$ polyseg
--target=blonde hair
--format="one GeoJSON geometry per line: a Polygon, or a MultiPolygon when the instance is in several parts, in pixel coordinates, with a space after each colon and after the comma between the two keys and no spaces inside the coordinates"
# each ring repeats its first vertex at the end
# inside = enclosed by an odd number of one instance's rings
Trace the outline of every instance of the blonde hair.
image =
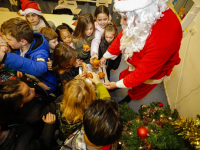
{"type": "Polygon", "coordinates": [[[117,37],[118,33],[117,25],[113,22],[110,22],[106,24],[104,32],[102,36],[100,46],[102,50],[105,49],[105,50],[108,49],[104,46],[106,46],[105,42],[106,44],[105,33],[108,32],[114,32],[114,39],[113,40],[117,37]]]}
{"type": "Polygon", "coordinates": [[[84,79],[78,76],[77,77],[70,81],[65,85],[64,97],[63,102],[61,105],[61,109],[62,115],[63,120],[66,120],[67,123],[72,124],[80,121],[81,119],[82,121],[84,111],[86,107],[94,101],[95,101],[96,95],[93,86],[84,79]]]}
{"type": "Polygon", "coordinates": [[[38,32],[42,34],[47,40],[49,43],[49,41],[54,39],[57,38],[58,38],[58,36],[56,32],[52,29],[48,27],[44,27],[38,30],[38,32]]]}

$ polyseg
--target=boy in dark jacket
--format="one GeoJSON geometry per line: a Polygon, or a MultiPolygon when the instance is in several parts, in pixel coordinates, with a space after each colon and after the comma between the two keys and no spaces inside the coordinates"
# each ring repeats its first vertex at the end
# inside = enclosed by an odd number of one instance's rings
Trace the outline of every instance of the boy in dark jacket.
{"type": "Polygon", "coordinates": [[[55,77],[49,72],[47,72],[47,63],[49,56],[49,46],[47,41],[43,36],[43,35],[39,33],[34,33],[33,35],[33,31],[30,25],[27,21],[20,18],[13,18],[6,21],[1,25],[1,31],[6,38],[7,43],[13,48],[11,49],[15,49],[16,54],[10,53],[6,53],[0,52],[0,62],[5,65],[4,66],[4,67],[13,69],[21,72],[26,73],[27,76],[38,81],[41,81],[49,87],[49,90],[47,90],[47,93],[50,93],[54,91],[57,85],[56,77],[55,77]]]}

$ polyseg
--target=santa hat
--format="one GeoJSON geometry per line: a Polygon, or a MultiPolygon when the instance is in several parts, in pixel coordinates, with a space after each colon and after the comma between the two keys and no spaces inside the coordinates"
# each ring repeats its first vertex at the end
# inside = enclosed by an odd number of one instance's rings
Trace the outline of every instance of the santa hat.
{"type": "Polygon", "coordinates": [[[41,11],[38,7],[37,3],[35,1],[21,0],[22,4],[21,5],[22,10],[20,10],[20,14],[22,15],[26,15],[25,16],[29,13],[34,13],[38,15],[41,15],[41,11]]]}
{"type": "Polygon", "coordinates": [[[136,10],[141,9],[146,7],[155,1],[156,0],[115,0],[115,2],[114,6],[117,11],[122,12],[127,12],[136,10]]]}

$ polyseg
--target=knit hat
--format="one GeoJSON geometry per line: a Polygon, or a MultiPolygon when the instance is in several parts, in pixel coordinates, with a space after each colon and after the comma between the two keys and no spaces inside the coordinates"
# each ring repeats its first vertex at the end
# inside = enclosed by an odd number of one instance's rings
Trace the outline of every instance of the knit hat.
{"type": "Polygon", "coordinates": [[[20,14],[22,15],[26,15],[25,16],[29,13],[34,13],[38,15],[41,15],[41,11],[38,7],[37,3],[35,1],[21,0],[22,4],[21,5],[22,10],[20,10],[20,14]]]}
{"type": "Polygon", "coordinates": [[[127,12],[136,10],[141,9],[148,6],[149,5],[155,1],[156,0],[115,0],[115,2],[114,6],[117,11],[122,12],[127,12]]]}

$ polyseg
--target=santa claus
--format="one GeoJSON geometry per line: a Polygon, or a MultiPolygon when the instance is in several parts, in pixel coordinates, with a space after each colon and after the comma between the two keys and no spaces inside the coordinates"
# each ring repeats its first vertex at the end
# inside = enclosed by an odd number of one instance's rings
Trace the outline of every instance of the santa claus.
{"type": "Polygon", "coordinates": [[[100,60],[101,64],[104,63],[108,59],[115,59],[119,54],[123,52],[125,60],[129,65],[127,69],[121,72],[119,76],[119,81],[115,82],[110,82],[104,85],[109,89],[120,88],[133,88],[128,91],[128,94],[122,102],[128,102],[132,99],[135,100],[139,100],[144,97],[160,83],[164,80],[166,80],[170,75],[174,66],[180,63],[179,52],[182,36],[182,31],[180,23],[173,11],[169,7],[168,9],[167,0],[115,0],[114,8],[121,14],[122,18],[122,30],[107,50],[107,51],[100,60]]]}

